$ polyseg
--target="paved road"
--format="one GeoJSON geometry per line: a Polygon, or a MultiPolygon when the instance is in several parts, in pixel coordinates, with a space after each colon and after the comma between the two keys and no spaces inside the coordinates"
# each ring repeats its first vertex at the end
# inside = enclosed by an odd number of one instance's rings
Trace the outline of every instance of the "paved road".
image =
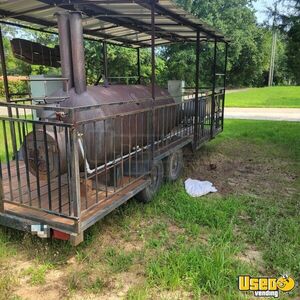
{"type": "Polygon", "coordinates": [[[239,92],[243,92],[248,90],[248,88],[242,88],[238,89],[226,89],[226,94],[234,93],[239,92]]]}
{"type": "MultiPolygon", "coordinates": [[[[296,108],[243,108],[225,107],[225,118],[230,119],[242,119],[265,120],[289,121],[300,121],[300,109],[296,108]]],[[[7,116],[7,109],[0,106],[0,116],[7,116]]],[[[28,109],[25,113],[29,114],[32,112],[28,109]]],[[[21,110],[19,114],[22,114],[21,110]]],[[[15,114],[15,111],[12,112],[15,114]]]]}
{"type": "Polygon", "coordinates": [[[296,108],[239,108],[229,107],[231,108],[225,107],[225,118],[230,119],[242,119],[265,120],[288,121],[300,121],[300,109],[296,108]]]}

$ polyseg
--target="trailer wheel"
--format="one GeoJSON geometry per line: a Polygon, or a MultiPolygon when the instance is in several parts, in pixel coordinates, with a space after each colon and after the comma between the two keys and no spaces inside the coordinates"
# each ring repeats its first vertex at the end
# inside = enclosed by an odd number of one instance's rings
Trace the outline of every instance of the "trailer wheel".
{"type": "Polygon", "coordinates": [[[147,203],[151,201],[155,195],[159,190],[163,181],[164,171],[164,169],[163,164],[161,160],[153,162],[153,166],[151,172],[151,184],[146,187],[146,188],[136,195],[137,200],[138,200],[144,203],[147,203]]]}
{"type": "Polygon", "coordinates": [[[183,154],[182,149],[178,149],[178,150],[169,155],[165,160],[165,175],[166,181],[171,182],[177,180],[180,176],[183,169],[183,154]]]}

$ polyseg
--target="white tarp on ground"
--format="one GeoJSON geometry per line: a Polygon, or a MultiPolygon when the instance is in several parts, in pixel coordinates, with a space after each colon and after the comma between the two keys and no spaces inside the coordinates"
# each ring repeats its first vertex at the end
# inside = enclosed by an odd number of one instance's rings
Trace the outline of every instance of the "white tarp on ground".
{"type": "Polygon", "coordinates": [[[185,182],[185,187],[186,191],[190,196],[195,197],[199,197],[207,194],[211,192],[217,192],[217,190],[210,181],[201,181],[188,178],[185,182]]]}

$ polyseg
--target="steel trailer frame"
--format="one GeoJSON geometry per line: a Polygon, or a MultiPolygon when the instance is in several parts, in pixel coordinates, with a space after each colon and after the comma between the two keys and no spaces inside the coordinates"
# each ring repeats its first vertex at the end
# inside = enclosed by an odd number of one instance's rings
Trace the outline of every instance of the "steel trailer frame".
{"type": "MultiPolygon", "coordinates": [[[[151,0],[141,1],[133,1],[150,10],[150,27],[151,43],[145,46],[143,42],[137,42],[137,83],[141,82],[140,48],[151,46],[151,99],[143,99],[143,101],[152,101],[151,109],[142,109],[122,114],[78,122],[72,117],[78,111],[94,109],[100,106],[69,108],[52,107],[31,105],[31,98],[15,100],[9,90],[1,26],[0,27],[0,54],[6,102],[0,102],[0,107],[7,107],[8,117],[0,117],[4,139],[5,155],[5,163],[0,160],[0,224],[22,230],[34,231],[41,236],[55,235],[60,232],[75,245],[83,241],[83,232],[114,209],[134,196],[150,184],[151,180],[149,176],[154,161],[163,159],[175,151],[189,145],[195,150],[223,130],[228,42],[224,37],[202,28],[160,5],[158,1],[151,0]],[[195,36],[181,37],[170,33],[170,41],[162,43],[181,41],[195,42],[196,61],[195,90],[192,95],[180,103],[158,106],[154,106],[155,101],[159,100],[155,93],[155,55],[156,39],[169,34],[165,31],[157,32],[156,17],[160,14],[166,14],[170,19],[179,21],[194,30],[195,36]],[[109,158],[105,156],[104,165],[91,168],[87,159],[84,144],[80,137],[87,126],[97,126],[100,122],[104,126],[118,127],[121,135],[112,137],[114,144],[116,138],[122,139],[124,120],[133,122],[133,128],[138,131],[138,121],[147,118],[146,145],[139,145],[129,138],[130,147],[128,154],[122,151],[109,158]],[[37,135],[42,136],[45,149],[49,147],[46,130],[51,127],[54,133],[54,139],[57,143],[57,132],[64,131],[67,163],[67,173],[52,180],[49,175],[49,158],[46,150],[46,177],[40,181],[38,171],[34,179],[29,171],[30,163],[38,164],[37,160],[29,162],[25,137],[28,132],[33,131],[35,146],[37,142],[37,135]],[[213,72],[213,85],[210,93],[203,95],[200,91],[200,44],[203,39],[200,34],[204,31],[207,35],[206,41],[214,43],[213,72]],[[216,85],[217,42],[225,43],[225,58],[223,80],[223,86],[218,92],[216,85]],[[35,111],[49,111],[59,116],[68,114],[71,123],[62,123],[59,118],[52,122],[45,120],[33,120],[32,116],[35,111]],[[158,130],[153,129],[155,123],[161,118],[171,118],[174,126],[169,133],[163,124],[156,124],[158,130]],[[24,157],[21,160],[19,148],[22,144],[24,157]],[[84,161],[84,168],[79,164],[84,161]]],[[[110,43],[103,39],[103,62],[104,76],[108,77],[106,46],[110,43]]],[[[15,13],[17,19],[38,23],[35,19],[15,13]]],[[[3,23],[28,28],[27,25],[1,21],[3,23]]],[[[68,9],[74,9],[73,3],[68,2],[68,9]]],[[[73,1],[77,6],[87,1],[73,1]]],[[[113,3],[128,3],[128,1],[117,0],[113,3]]],[[[53,1],[42,1],[51,7],[53,1]]],[[[140,30],[138,24],[128,26],[140,30]]],[[[116,102],[105,105],[118,105],[122,102],[116,102]]],[[[117,18],[116,25],[124,24],[117,18]]],[[[92,1],[96,3],[103,3],[106,1],[92,1]]],[[[52,32],[38,28],[39,31],[52,32]]],[[[103,145],[105,154],[107,145],[103,145]]],[[[110,22],[115,19],[110,15],[110,22]]],[[[34,148],[34,155],[39,150],[34,148]]]]}

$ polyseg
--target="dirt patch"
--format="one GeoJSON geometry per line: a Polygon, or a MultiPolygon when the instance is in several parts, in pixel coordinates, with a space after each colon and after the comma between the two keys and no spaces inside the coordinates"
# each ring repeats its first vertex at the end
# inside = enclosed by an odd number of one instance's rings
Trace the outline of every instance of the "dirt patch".
{"type": "Polygon", "coordinates": [[[25,270],[33,266],[34,265],[32,261],[24,260],[17,260],[12,262],[11,263],[11,268],[15,270],[14,271],[16,274],[20,274],[21,273],[25,270]]]}
{"type": "Polygon", "coordinates": [[[180,228],[180,227],[173,223],[169,223],[168,226],[168,230],[170,233],[175,235],[182,234],[185,232],[184,228],[180,228]]]}
{"type": "Polygon", "coordinates": [[[14,294],[22,299],[29,299],[40,300],[38,299],[44,300],[46,295],[47,300],[55,300],[65,298],[68,292],[67,288],[64,283],[65,281],[65,273],[61,270],[49,270],[46,275],[45,280],[46,283],[41,285],[31,285],[29,282],[29,277],[23,274],[23,272],[28,266],[31,267],[33,263],[29,263],[24,261],[24,263],[18,265],[18,268],[20,271],[19,275],[18,273],[19,283],[14,290],[14,294]]]}
{"type": "Polygon", "coordinates": [[[243,262],[245,262],[255,267],[256,268],[262,273],[265,271],[264,261],[262,256],[262,252],[258,250],[255,246],[251,245],[252,246],[248,245],[247,248],[236,256],[237,259],[243,262]]]}
{"type": "Polygon", "coordinates": [[[140,266],[134,266],[130,271],[119,274],[112,279],[112,284],[114,288],[106,291],[104,291],[104,299],[121,299],[125,297],[130,288],[143,283],[144,279],[144,275],[141,271],[139,267],[140,266]]]}
{"type": "MultiPolygon", "coordinates": [[[[194,299],[194,297],[192,293],[180,290],[176,291],[160,291],[158,295],[152,299],[174,300],[179,300],[194,299]]],[[[202,298],[200,299],[206,299],[204,298],[200,297],[202,298]]]]}
{"type": "Polygon", "coordinates": [[[114,247],[127,252],[139,251],[143,249],[144,245],[144,240],[140,239],[138,230],[131,230],[125,231],[119,228],[116,230],[112,226],[107,226],[101,233],[100,235],[95,236],[94,241],[93,239],[93,244],[97,245],[97,250],[90,248],[97,256],[101,252],[105,251],[106,249],[114,247]]]}
{"type": "Polygon", "coordinates": [[[144,282],[144,275],[141,271],[139,266],[136,265],[131,267],[128,271],[116,274],[104,274],[101,276],[106,278],[105,284],[101,290],[94,293],[89,291],[88,289],[84,290],[84,289],[77,290],[71,293],[69,296],[70,299],[78,300],[81,299],[105,299],[111,300],[120,299],[124,299],[129,290],[133,287],[140,284],[141,286],[144,282]]]}
{"type": "Polygon", "coordinates": [[[210,151],[210,147],[205,147],[201,149],[194,155],[186,156],[187,165],[185,175],[185,177],[190,177],[194,179],[205,180],[211,181],[216,187],[221,194],[240,194],[253,196],[268,195],[284,195],[289,197],[293,197],[297,191],[289,186],[296,181],[297,175],[287,171],[287,162],[274,158],[270,158],[265,155],[269,150],[255,145],[241,142],[236,142],[228,144],[223,141],[222,145],[218,145],[214,151],[210,151]]]}

